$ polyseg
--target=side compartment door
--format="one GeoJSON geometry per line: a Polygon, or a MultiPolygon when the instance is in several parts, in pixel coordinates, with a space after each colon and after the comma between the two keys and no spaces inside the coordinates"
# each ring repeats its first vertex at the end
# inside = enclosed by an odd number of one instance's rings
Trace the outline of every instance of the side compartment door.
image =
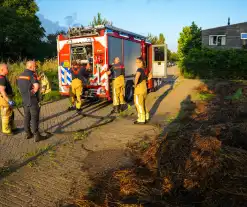
{"type": "Polygon", "coordinates": [[[167,77],[167,44],[162,44],[164,45],[152,45],[152,72],[153,78],[162,78],[167,77]]]}

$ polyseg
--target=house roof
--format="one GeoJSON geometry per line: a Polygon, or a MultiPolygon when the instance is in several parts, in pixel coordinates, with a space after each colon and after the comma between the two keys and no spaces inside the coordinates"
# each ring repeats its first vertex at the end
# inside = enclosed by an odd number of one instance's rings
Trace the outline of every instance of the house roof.
{"type": "Polygon", "coordinates": [[[202,30],[205,31],[215,29],[220,29],[221,28],[234,26],[238,25],[247,24],[247,22],[243,22],[241,23],[232,24],[228,25],[222,26],[212,28],[204,29],[202,30]]]}

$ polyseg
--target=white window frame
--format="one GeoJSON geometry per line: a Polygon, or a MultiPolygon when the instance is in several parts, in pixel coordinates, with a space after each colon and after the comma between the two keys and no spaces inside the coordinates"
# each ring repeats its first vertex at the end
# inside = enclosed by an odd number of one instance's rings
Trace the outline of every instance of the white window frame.
{"type": "Polygon", "coordinates": [[[247,38],[242,38],[242,36],[243,34],[247,34],[247,33],[242,33],[241,32],[241,37],[240,35],[241,39],[247,39],[247,38]]]}
{"type": "Polygon", "coordinates": [[[221,46],[225,46],[226,44],[226,35],[214,35],[209,35],[209,46],[219,46],[217,43],[218,42],[218,38],[221,37],[225,37],[225,44],[223,45],[219,45],[221,46]],[[216,38],[216,44],[212,44],[210,40],[211,40],[211,37],[215,37],[216,36],[217,40],[216,38]]]}

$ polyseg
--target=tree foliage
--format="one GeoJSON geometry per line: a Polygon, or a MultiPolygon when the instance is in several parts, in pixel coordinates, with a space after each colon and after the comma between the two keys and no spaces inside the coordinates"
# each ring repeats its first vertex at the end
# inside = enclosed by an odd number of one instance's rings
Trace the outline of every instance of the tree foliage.
{"type": "Polygon", "coordinates": [[[185,26],[180,34],[180,36],[178,42],[178,52],[179,58],[183,58],[184,57],[188,54],[191,49],[196,48],[201,48],[201,28],[198,27],[195,23],[196,22],[192,22],[191,26],[185,26]]]}
{"type": "Polygon", "coordinates": [[[247,50],[232,49],[226,50],[221,50],[205,48],[200,49],[194,48],[189,51],[188,55],[184,58],[183,65],[183,75],[187,78],[216,79],[214,78],[221,79],[247,79],[247,50]]]}
{"type": "Polygon", "coordinates": [[[92,22],[91,21],[89,25],[91,26],[104,25],[109,24],[107,25],[112,25],[112,22],[108,21],[106,18],[102,18],[101,13],[97,13],[96,17],[95,15],[92,22]]]}
{"type": "Polygon", "coordinates": [[[195,23],[196,22],[192,22],[191,26],[185,26],[180,34],[180,36],[178,42],[178,51],[179,65],[182,70],[182,75],[183,73],[183,66],[184,60],[188,54],[189,54],[190,50],[195,49],[193,48],[200,49],[201,47],[201,28],[198,27],[195,23]]]}
{"type": "Polygon", "coordinates": [[[38,8],[36,4],[33,0],[0,0],[0,36],[1,59],[9,58],[14,59],[29,57],[33,57],[33,53],[35,48],[40,44],[42,36],[44,38],[44,30],[39,19],[36,15],[38,8]]]}
{"type": "Polygon", "coordinates": [[[6,8],[10,8],[16,11],[17,15],[19,16],[23,16],[28,17],[26,16],[33,17],[34,17],[38,11],[39,10],[37,5],[35,1],[33,0],[1,0],[0,2],[0,6],[6,8]]]}
{"type": "Polygon", "coordinates": [[[177,62],[178,60],[178,54],[175,52],[171,52],[169,60],[173,62],[177,62]]]}
{"type": "Polygon", "coordinates": [[[153,34],[149,33],[147,39],[153,44],[164,44],[165,43],[165,39],[164,34],[160,33],[159,36],[151,35],[153,34]]]}
{"type": "MultiPolygon", "coordinates": [[[[165,37],[163,33],[160,33],[159,36],[151,35],[153,34],[149,33],[147,39],[154,45],[165,44],[165,37]]],[[[167,60],[170,61],[175,61],[173,62],[177,61],[177,53],[175,53],[171,52],[169,48],[167,48],[167,60]]]]}

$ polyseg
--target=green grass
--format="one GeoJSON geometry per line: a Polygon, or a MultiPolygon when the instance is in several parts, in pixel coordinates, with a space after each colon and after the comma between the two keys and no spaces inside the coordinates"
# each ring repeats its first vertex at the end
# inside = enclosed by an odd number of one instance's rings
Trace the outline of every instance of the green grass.
{"type": "Polygon", "coordinates": [[[242,90],[240,87],[233,95],[229,96],[228,96],[224,99],[231,100],[240,100],[242,98],[243,92],[242,94],[242,90]]]}
{"type": "Polygon", "coordinates": [[[73,136],[74,142],[79,141],[86,139],[87,135],[88,137],[88,132],[77,132],[73,134],[73,136]]]}
{"type": "Polygon", "coordinates": [[[194,100],[195,99],[196,100],[207,101],[212,100],[215,96],[215,94],[207,93],[199,93],[195,94],[194,100]]]}
{"type": "Polygon", "coordinates": [[[165,121],[167,124],[171,124],[174,120],[176,120],[179,114],[179,113],[175,114],[172,114],[168,116],[165,120],[165,121]]]}
{"type": "MultiPolygon", "coordinates": [[[[52,153],[52,156],[55,152],[51,149],[48,148],[51,146],[47,145],[45,146],[40,148],[32,152],[30,152],[26,153],[24,157],[26,158],[24,159],[28,159],[26,160],[33,158],[39,154],[40,153],[47,151],[47,154],[48,152],[51,157],[51,154],[49,153],[52,153]]],[[[38,158],[37,158],[33,160],[28,162],[28,166],[30,167],[34,167],[36,164],[37,166],[38,158]]]]}

